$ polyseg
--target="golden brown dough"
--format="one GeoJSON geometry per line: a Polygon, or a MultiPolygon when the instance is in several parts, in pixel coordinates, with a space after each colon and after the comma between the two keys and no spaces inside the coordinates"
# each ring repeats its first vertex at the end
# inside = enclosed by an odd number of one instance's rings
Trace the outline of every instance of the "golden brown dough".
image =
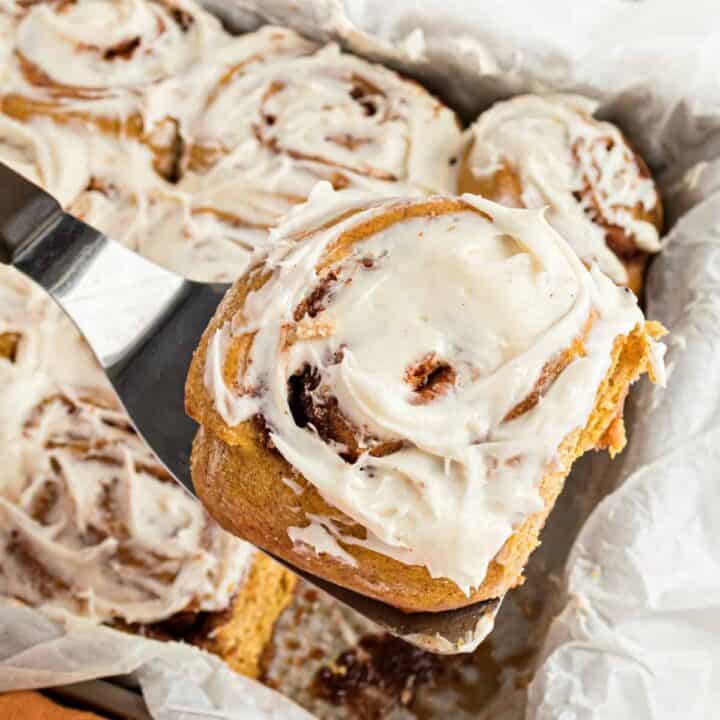
{"type": "Polygon", "coordinates": [[[0,717],[4,720],[102,720],[101,716],[94,713],[65,708],[36,692],[25,691],[0,694],[0,717]]]}

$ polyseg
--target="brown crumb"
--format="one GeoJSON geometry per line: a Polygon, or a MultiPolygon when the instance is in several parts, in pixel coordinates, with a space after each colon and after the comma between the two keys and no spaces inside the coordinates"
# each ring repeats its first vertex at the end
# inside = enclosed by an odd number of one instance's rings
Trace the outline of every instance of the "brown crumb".
{"type": "Polygon", "coordinates": [[[411,704],[419,688],[432,682],[444,665],[443,658],[415,647],[391,635],[371,635],[362,639],[356,647],[343,653],[334,661],[324,666],[317,672],[313,681],[312,690],[316,696],[335,706],[344,706],[361,718],[369,720],[379,720],[394,708],[400,706],[406,707],[411,704]]]}

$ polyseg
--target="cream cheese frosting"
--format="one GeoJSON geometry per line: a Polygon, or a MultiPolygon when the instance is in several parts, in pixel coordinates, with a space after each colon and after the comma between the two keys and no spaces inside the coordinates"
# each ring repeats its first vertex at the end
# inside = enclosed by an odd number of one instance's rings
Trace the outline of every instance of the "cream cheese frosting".
{"type": "Polygon", "coordinates": [[[269,230],[295,205],[304,201],[317,181],[328,180],[335,186],[415,195],[430,189],[449,190],[452,182],[450,161],[462,138],[454,114],[418,86],[381,67],[341,53],[336,46],[320,47],[290,30],[270,26],[237,38],[226,33],[215,19],[192,2],[78,0],[74,2],[15,7],[15,14],[0,15],[7,21],[12,50],[0,92],[5,112],[24,124],[0,129],[0,139],[25,134],[24,146],[35,142],[47,157],[9,158],[18,169],[47,187],[84,220],[160,264],[198,281],[229,281],[239,276],[258,253],[264,253],[269,230]],[[102,37],[102,44],[93,44],[92,36],[102,37]]]}
{"type": "Polygon", "coordinates": [[[658,231],[652,224],[632,215],[637,207],[649,213],[659,202],[652,178],[644,175],[622,133],[614,125],[593,119],[598,103],[582,96],[562,94],[522,96],[498,103],[481,115],[468,133],[472,143],[467,160],[470,172],[478,178],[489,178],[506,166],[519,178],[521,205],[530,208],[548,207],[547,219],[571,244],[584,261],[597,263],[604,272],[619,283],[627,282],[627,274],[621,262],[606,243],[607,226],[617,226],[630,236],[638,248],[646,252],[657,252],[660,248],[658,231]]]}
{"type": "MultiPolygon", "coordinates": [[[[388,69],[341,52],[335,44],[317,48],[287,30],[270,27],[238,40],[235,61],[227,64],[207,89],[205,106],[190,127],[189,134],[198,166],[240,148],[239,156],[248,163],[265,154],[288,158],[301,169],[319,164],[344,175],[344,184],[352,184],[353,176],[393,182],[402,182],[429,190],[449,190],[454,170],[450,162],[460,143],[460,131],[455,114],[414,83],[404,80],[388,69]]],[[[201,83],[208,77],[201,71],[201,83]]]]}
{"type": "Polygon", "coordinates": [[[51,300],[10,268],[0,268],[0,336],[14,335],[17,345],[12,359],[0,358],[0,445],[5,449],[0,481],[0,593],[50,611],[67,611],[97,620],[146,624],[161,621],[182,610],[211,611],[227,609],[243,578],[255,549],[220,530],[191,497],[175,483],[133,431],[87,347],[71,324],[51,300]]]}
{"type": "MultiPolygon", "coordinates": [[[[175,484],[130,427],[89,352],[70,323],[43,294],[12,270],[0,269],[0,340],[11,339],[12,359],[0,357],[0,444],[6,452],[0,479],[0,592],[48,611],[66,611],[100,620],[147,624],[162,621],[183,610],[216,611],[226,610],[240,587],[255,549],[220,530],[194,500],[175,484]]],[[[0,8],[0,34],[3,38],[3,93],[18,92],[27,97],[57,100],[57,108],[122,114],[137,106],[142,96],[136,84],[154,82],[181,70],[227,37],[215,19],[189,3],[80,2],[66,4],[14,5],[0,8]],[[137,37],[130,60],[102,57],[111,44],[137,37]],[[21,54],[33,63],[35,85],[19,67],[21,54]],[[108,45],[88,47],[85,56],[72,43],[92,44],[93,37],[108,45]]],[[[208,279],[233,277],[234,228],[214,225],[214,216],[200,208],[198,226],[186,227],[195,207],[190,197],[155,174],[150,151],[141,142],[104,135],[90,124],[59,122],[41,114],[21,122],[0,113],[0,160],[52,193],[64,205],[137,250],[178,271],[208,279]]],[[[245,267],[247,250],[242,246],[235,272],[245,267]]]]}
{"type": "Polygon", "coordinates": [[[249,295],[241,312],[212,336],[207,355],[205,382],[218,412],[231,427],[258,414],[263,418],[275,449],[318,490],[325,500],[368,530],[365,540],[345,535],[330,518],[314,518],[324,531],[291,529],[296,539],[320,552],[328,550],[328,533],[346,546],[359,544],[407,564],[424,565],[433,577],[448,577],[466,592],[482,583],[489,564],[516,528],[543,505],[537,483],[553,464],[561,442],[570,432],[585,425],[608,367],[614,340],[644,321],[633,293],[618,287],[596,268],[588,271],[562,237],[545,220],[542,210],[515,210],[466,194],[455,212],[402,219],[356,243],[350,255],[318,275],[316,269],[343,234],[417,201],[379,199],[349,192],[334,193],[327,183],[270,235],[274,248],[262,268],[272,274],[263,287],[249,295]],[[312,423],[298,424],[289,401],[289,383],[305,371],[311,373],[314,399],[332,398],[362,439],[359,457],[349,458],[344,447],[322,437],[312,423]],[[590,319],[593,323],[585,339],[586,355],[570,363],[534,407],[510,420],[511,411],[533,392],[545,366],[585,335],[590,319]],[[234,337],[254,333],[244,373],[228,386],[222,368],[234,337]],[[415,385],[416,370],[427,364],[436,386],[415,385]],[[375,456],[371,448],[396,442],[393,451],[375,456]],[[297,312],[307,297],[316,298],[310,314],[297,312]]]}
{"type": "Polygon", "coordinates": [[[183,0],[73,0],[69,2],[42,3],[32,4],[19,24],[15,40],[15,53],[21,66],[19,71],[39,84],[68,90],[73,88],[109,92],[117,88],[134,88],[159,81],[174,73],[185,71],[227,38],[216,18],[200,10],[199,5],[183,0]]]}
{"type": "Polygon", "coordinates": [[[240,182],[212,183],[197,187],[196,191],[184,183],[172,184],[160,177],[154,169],[152,154],[147,147],[135,141],[107,138],[97,135],[84,138],[84,147],[89,156],[89,183],[68,207],[71,213],[151,260],[186,277],[201,281],[230,282],[242,273],[255,253],[260,252],[266,243],[270,220],[251,222],[246,217],[257,211],[240,182]]]}
{"type": "MultiPolygon", "coordinates": [[[[54,195],[76,215],[157,263],[198,281],[231,281],[267,250],[270,226],[306,197],[319,180],[365,189],[391,186],[408,194],[420,194],[436,177],[447,182],[448,144],[461,138],[453,114],[425,92],[384,69],[341,54],[335,46],[323,49],[289,30],[269,28],[236,39],[224,31],[216,19],[192,1],[76,0],[65,3],[3,3],[0,7],[0,100],[0,159],[54,195]],[[271,132],[257,138],[254,125],[264,117],[264,92],[274,81],[287,83],[270,105],[280,120],[271,132]],[[370,81],[369,97],[352,97],[355,72],[370,81]],[[212,162],[195,168],[192,150],[200,146],[213,149],[212,162]],[[321,140],[323,156],[308,158],[308,147],[321,140]],[[323,141],[321,126],[336,139],[323,141]],[[159,175],[158,157],[168,172],[159,175]],[[298,102],[307,108],[297,117],[298,102]]],[[[0,592],[51,611],[64,610],[104,621],[154,623],[185,609],[214,611],[227,608],[251,560],[251,547],[219,530],[203,511],[169,480],[148,450],[130,430],[85,347],[59,311],[16,273],[0,272],[0,338],[12,338],[14,359],[0,359],[0,443],[11,455],[0,476],[0,592]]]]}

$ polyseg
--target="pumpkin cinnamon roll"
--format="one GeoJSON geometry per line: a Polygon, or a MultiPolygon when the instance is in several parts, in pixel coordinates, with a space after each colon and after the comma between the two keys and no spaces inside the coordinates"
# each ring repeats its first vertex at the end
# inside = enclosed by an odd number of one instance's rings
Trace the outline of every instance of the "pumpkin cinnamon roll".
{"type": "Polygon", "coordinates": [[[182,140],[177,123],[170,113],[156,120],[151,131],[145,119],[144,90],[175,74],[185,72],[203,57],[208,48],[219,47],[228,38],[215,18],[187,0],[120,0],[113,2],[98,0],[70,0],[29,3],[20,6],[7,76],[0,91],[2,112],[21,120],[39,116],[51,117],[55,122],[88,124],[108,134],[141,138],[155,151],[158,169],[166,175],[173,175],[182,140]]]}
{"type": "Polygon", "coordinates": [[[470,143],[461,163],[458,182],[459,192],[473,192],[510,206],[533,208],[548,207],[548,220],[570,243],[585,263],[597,262],[601,269],[615,281],[639,293],[649,255],[660,250],[659,235],[662,228],[662,207],[657,189],[646,165],[616,126],[593,118],[598,103],[590,99],[575,95],[550,94],[522,96],[498,103],[481,115],[470,131],[470,143]]]}
{"type": "Polygon", "coordinates": [[[461,141],[457,117],[423,88],[388,69],[342,52],[334,45],[319,47],[285,28],[267,27],[234,41],[231,54],[212,76],[202,70],[197,78],[206,84],[204,99],[188,131],[189,145],[188,168],[202,174],[218,164],[253,179],[258,188],[304,201],[315,182],[325,179],[337,189],[369,183],[403,183],[428,190],[449,190],[452,182],[451,158],[461,141]]]}
{"type": "Polygon", "coordinates": [[[69,613],[126,630],[164,639],[186,640],[220,654],[233,668],[253,676],[259,672],[259,660],[277,617],[291,596],[294,578],[248,545],[222,531],[201,508],[168,474],[133,429],[80,337],[49,299],[13,270],[0,269],[0,445],[4,450],[0,484],[0,593],[52,615],[69,613]]]}
{"type": "Polygon", "coordinates": [[[522,581],[522,572],[573,461],[587,450],[603,447],[616,454],[624,446],[623,405],[630,384],[646,371],[656,380],[661,372],[660,326],[645,321],[634,295],[595,269],[587,270],[565,240],[544,220],[542,211],[511,209],[475,196],[387,199],[335,192],[323,185],[272,234],[273,251],[235,283],[204,335],[192,364],[187,387],[187,410],[202,424],[193,453],[193,479],[204,505],[223,527],[319,576],[408,611],[439,611],[499,597],[522,581]]]}

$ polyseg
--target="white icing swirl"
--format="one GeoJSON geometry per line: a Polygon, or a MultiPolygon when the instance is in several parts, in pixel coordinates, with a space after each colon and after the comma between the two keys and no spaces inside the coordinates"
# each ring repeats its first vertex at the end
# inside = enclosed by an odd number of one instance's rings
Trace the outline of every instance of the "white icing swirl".
{"type": "Polygon", "coordinates": [[[14,47],[22,60],[32,65],[35,81],[42,79],[50,84],[70,88],[98,89],[103,91],[152,83],[187,69],[209,49],[218,45],[224,38],[218,21],[207,13],[203,13],[195,3],[184,0],[70,0],[66,2],[40,3],[32,5],[20,23],[14,47]]]}
{"type": "MultiPolygon", "coordinates": [[[[196,165],[211,164],[219,157],[234,153],[241,167],[252,167],[255,160],[264,166],[266,154],[297,166],[302,174],[334,171],[343,177],[344,184],[352,184],[355,176],[390,182],[402,182],[430,190],[450,190],[452,182],[451,156],[459,147],[460,133],[455,115],[418,85],[405,80],[389,70],[341,52],[335,44],[319,48],[287,30],[270,27],[238,40],[232,49],[233,59],[227,58],[206,88],[206,103],[189,130],[196,165]]],[[[209,82],[208,73],[200,70],[195,79],[199,86],[209,82]]],[[[302,197],[306,197],[312,184],[306,183],[302,197]]]]}
{"type": "MultiPolygon", "coordinates": [[[[319,186],[308,204],[295,211],[271,236],[276,247],[264,266],[273,273],[268,283],[249,296],[240,315],[217,333],[256,332],[244,376],[237,381],[247,392],[225,385],[218,362],[206,374],[206,385],[217,397],[216,409],[230,425],[260,413],[279,452],[317,488],[325,500],[368,529],[365,541],[342,535],[334,523],[321,523],[326,533],[292,531],[305,545],[322,536],[321,550],[327,547],[327,531],[346,544],[360,544],[408,564],[425,565],[433,577],[448,577],[466,592],[482,583],[490,562],[520,523],[543,506],[537,487],[565,436],[586,422],[609,363],[614,340],[643,321],[633,294],[616,286],[599,271],[587,271],[567,243],[545,221],[541,211],[509,209],[474,196],[463,196],[460,208],[434,216],[405,217],[354,245],[350,255],[327,270],[333,274],[313,312],[297,320],[297,306],[330,276],[316,274],[317,265],[342,234],[394,210],[424,201],[380,201],[319,186]],[[321,437],[312,423],[297,423],[288,399],[290,378],[311,367],[314,402],[332,397],[361,440],[358,458],[340,457],[348,449],[321,437]],[[585,340],[587,355],[570,363],[536,405],[515,419],[506,420],[511,410],[531,394],[548,362],[558,357],[585,333],[592,313],[597,316],[585,340]],[[414,385],[414,371],[426,362],[441,373],[439,386],[414,385]],[[379,457],[372,454],[372,446],[401,440],[401,447],[379,457]],[[342,213],[351,207],[361,211],[342,220],[342,213]]],[[[217,347],[227,349],[232,338],[225,337],[217,347]]]]}
{"type": "Polygon", "coordinates": [[[249,565],[254,549],[217,528],[194,500],[170,479],[144,444],[132,431],[124,414],[117,407],[104,376],[70,322],[43,293],[9,268],[0,268],[0,337],[11,334],[18,342],[13,361],[0,357],[0,445],[4,451],[0,487],[0,593],[44,609],[68,611],[100,621],[159,622],[183,610],[211,611],[227,609],[249,565]]]}
{"type": "Polygon", "coordinates": [[[594,220],[599,215],[605,224],[619,227],[633,240],[638,248],[647,252],[657,252],[660,248],[658,231],[651,223],[635,218],[632,211],[639,207],[648,213],[658,204],[658,196],[652,179],[642,175],[633,152],[616,126],[592,118],[597,102],[580,96],[555,94],[522,96],[498,103],[480,116],[471,129],[472,147],[468,159],[469,169],[477,178],[490,177],[507,165],[519,178],[522,204],[528,208],[548,207],[547,219],[570,243],[584,261],[598,263],[601,269],[619,283],[627,282],[627,274],[621,262],[606,243],[606,227],[594,220]]]}

